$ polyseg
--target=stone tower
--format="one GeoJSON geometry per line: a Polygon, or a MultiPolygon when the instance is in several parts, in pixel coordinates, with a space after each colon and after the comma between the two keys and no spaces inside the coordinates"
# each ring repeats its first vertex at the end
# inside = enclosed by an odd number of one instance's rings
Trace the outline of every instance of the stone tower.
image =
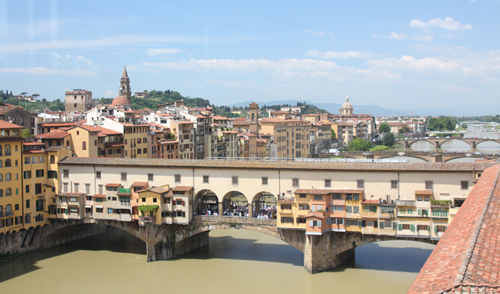
{"type": "Polygon", "coordinates": [[[120,82],[119,96],[118,96],[112,101],[112,105],[119,106],[123,106],[130,107],[131,105],[131,93],[130,80],[127,73],[126,68],[124,65],[124,69],[120,82]]]}
{"type": "Polygon", "coordinates": [[[257,135],[258,135],[258,130],[259,122],[258,117],[259,119],[259,107],[257,103],[250,103],[249,108],[249,112],[248,110],[249,117],[250,133],[257,135]]]}

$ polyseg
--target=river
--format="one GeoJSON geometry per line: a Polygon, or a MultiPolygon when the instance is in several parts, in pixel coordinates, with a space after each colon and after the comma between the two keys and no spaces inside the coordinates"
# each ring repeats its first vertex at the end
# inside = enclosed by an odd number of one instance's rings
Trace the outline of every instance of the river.
{"type": "Polygon", "coordinates": [[[236,229],[218,230],[210,232],[209,246],[195,251],[173,260],[146,263],[145,245],[142,241],[118,229],[109,228],[107,232],[79,241],[23,255],[0,265],[0,293],[140,293],[145,291],[155,293],[165,292],[172,293],[306,293],[405,293],[408,289],[435,246],[421,242],[399,241],[388,241],[369,244],[356,248],[356,257],[335,270],[311,275],[303,267],[303,254],[291,246],[271,236],[256,232],[236,229]]]}

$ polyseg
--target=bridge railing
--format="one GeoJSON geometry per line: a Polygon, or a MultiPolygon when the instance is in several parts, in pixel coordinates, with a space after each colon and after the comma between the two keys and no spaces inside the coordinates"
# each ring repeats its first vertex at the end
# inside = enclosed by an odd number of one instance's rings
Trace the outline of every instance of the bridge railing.
{"type": "MultiPolygon", "coordinates": [[[[367,159],[359,158],[361,159],[349,158],[269,158],[257,157],[253,158],[243,157],[205,157],[204,160],[216,160],[239,161],[284,161],[307,162],[409,162],[409,160],[403,159],[367,159]]],[[[331,156],[336,156],[336,154],[332,152],[331,156]]],[[[341,152],[339,156],[343,156],[341,152]]]]}
{"type": "Polygon", "coordinates": [[[275,219],[261,219],[255,218],[224,216],[206,216],[196,215],[198,216],[194,216],[193,220],[198,221],[208,222],[221,223],[250,224],[253,225],[271,225],[276,226],[277,224],[277,220],[275,219]]]}

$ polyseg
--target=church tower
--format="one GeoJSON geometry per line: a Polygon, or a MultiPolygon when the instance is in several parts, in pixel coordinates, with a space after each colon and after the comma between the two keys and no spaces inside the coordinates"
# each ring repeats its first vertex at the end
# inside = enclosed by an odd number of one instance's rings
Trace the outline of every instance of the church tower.
{"type": "Polygon", "coordinates": [[[249,116],[250,133],[257,135],[258,135],[258,131],[259,123],[258,119],[259,117],[259,107],[257,103],[250,103],[249,108],[248,114],[249,116]]]}
{"type": "Polygon", "coordinates": [[[127,73],[126,68],[124,65],[124,69],[120,82],[119,96],[118,96],[112,101],[112,105],[130,107],[131,105],[131,95],[130,80],[127,73]]]}

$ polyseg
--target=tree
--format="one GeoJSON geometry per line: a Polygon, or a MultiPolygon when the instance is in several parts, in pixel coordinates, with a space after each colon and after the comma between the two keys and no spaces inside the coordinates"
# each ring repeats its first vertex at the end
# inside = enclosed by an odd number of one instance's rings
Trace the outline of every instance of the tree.
{"type": "Polygon", "coordinates": [[[468,125],[466,123],[462,123],[461,127],[464,129],[467,129],[468,125]]]}
{"type": "Polygon", "coordinates": [[[404,133],[402,134],[408,133],[410,132],[410,128],[407,126],[403,126],[399,129],[399,133],[404,133]]]}
{"type": "Polygon", "coordinates": [[[32,94],[32,98],[33,96],[35,100],[39,98],[38,97],[41,95],[37,94],[32,94]]]}
{"type": "Polygon", "coordinates": [[[383,141],[382,139],[382,144],[386,146],[391,147],[395,144],[395,138],[394,134],[393,134],[389,132],[389,133],[384,134],[383,141]]]}
{"type": "Polygon", "coordinates": [[[380,135],[382,133],[390,133],[390,127],[387,123],[383,122],[385,123],[381,123],[379,127],[379,131],[380,135]]]}
{"type": "Polygon", "coordinates": [[[349,142],[347,149],[349,151],[369,151],[372,146],[370,141],[358,138],[356,138],[349,142]]]}
{"type": "Polygon", "coordinates": [[[332,128],[331,130],[331,137],[332,141],[334,139],[336,139],[336,134],[334,130],[332,128]]]}

